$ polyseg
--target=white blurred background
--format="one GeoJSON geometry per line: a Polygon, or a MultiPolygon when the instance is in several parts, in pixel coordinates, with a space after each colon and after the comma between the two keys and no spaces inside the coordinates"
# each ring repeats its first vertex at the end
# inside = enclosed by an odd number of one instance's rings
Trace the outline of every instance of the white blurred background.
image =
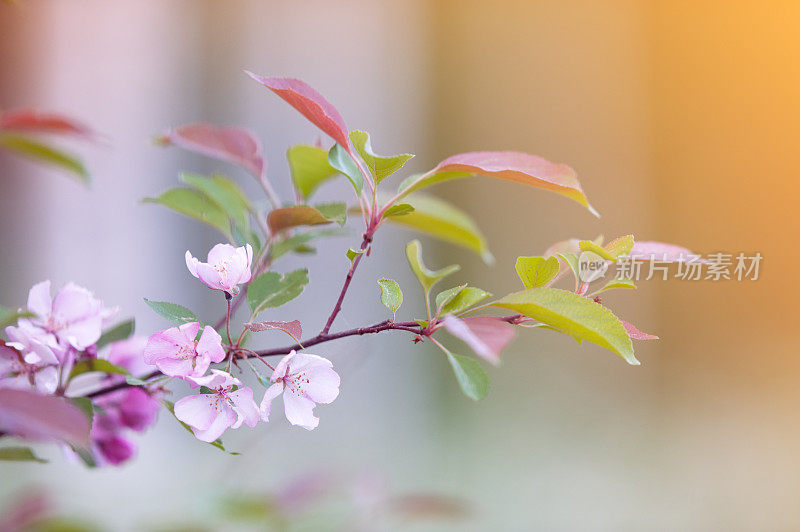
{"type": "MultiPolygon", "coordinates": [[[[272,179],[282,196],[291,195],[284,150],[291,144],[313,142],[319,133],[292,109],[241,72],[304,78],[338,107],[349,127],[369,130],[377,153],[415,152],[409,170],[424,170],[450,154],[482,148],[529,151],[576,168],[588,195],[604,216],[598,221],[571,202],[506,183],[466,181],[434,190],[474,214],[498,260],[490,269],[466,252],[424,241],[429,263],[464,265],[459,277],[500,295],[517,288],[514,257],[541,253],[550,243],[570,237],[627,234],[679,243],[699,252],[760,250],[766,257],[764,278],[753,285],[647,282],[635,294],[608,295],[618,314],[665,340],[636,346],[642,367],[630,367],[608,352],[545,332],[527,332],[505,353],[502,367],[490,370],[493,389],[479,405],[463,398],[439,353],[392,334],[329,343],[318,351],[334,360],[342,375],[342,392],[335,404],[319,407],[320,427],[312,432],[288,426],[279,416],[267,426],[226,434],[226,445],[245,456],[229,456],[193,440],[166,414],[140,442],[137,461],[120,469],[88,471],[55,458],[50,466],[0,465],[2,499],[31,485],[49,487],[63,506],[96,518],[114,530],[136,530],[140,520],[202,512],[215,494],[234,488],[272,489],[299,475],[319,470],[383,474],[394,490],[444,493],[466,497],[474,508],[472,522],[452,525],[458,530],[687,529],[792,529],[800,523],[796,415],[796,349],[791,326],[797,316],[794,284],[786,278],[797,248],[787,243],[799,228],[794,206],[798,104],[800,42],[793,31],[799,15],[792,2],[641,2],[472,1],[334,2],[22,0],[0,8],[0,108],[33,106],[76,115],[109,137],[108,147],[80,147],[95,179],[89,191],[52,172],[1,154],[0,235],[3,278],[0,300],[6,307],[24,303],[29,286],[47,277],[57,285],[72,279],[137,319],[137,332],[147,335],[165,324],[142,303],[142,296],[181,302],[209,320],[217,316],[223,304],[189,276],[182,259],[186,248],[199,257],[216,241],[211,231],[138,199],[175,185],[180,170],[226,171],[255,194],[258,189],[243,172],[180,151],[152,147],[151,137],[168,127],[198,120],[252,127],[263,139],[272,179]]],[[[422,307],[402,251],[410,233],[388,228],[362,265],[336,327],[359,326],[383,315],[374,281],[385,274],[398,280],[408,296],[400,315],[409,318],[422,307]]],[[[353,236],[322,244],[316,256],[292,257],[275,265],[281,272],[308,265],[312,282],[301,297],[280,310],[282,319],[299,318],[308,332],[319,329],[328,315],[348,265],[343,252],[358,243],[358,220],[352,220],[353,236]]],[[[326,186],[322,198],[348,197],[342,184],[326,186]]]]}

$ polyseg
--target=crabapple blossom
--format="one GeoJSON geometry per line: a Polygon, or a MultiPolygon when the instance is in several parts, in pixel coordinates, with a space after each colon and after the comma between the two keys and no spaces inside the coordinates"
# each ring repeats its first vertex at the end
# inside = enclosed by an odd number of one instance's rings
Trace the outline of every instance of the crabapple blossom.
{"type": "Polygon", "coordinates": [[[286,418],[290,423],[311,430],[319,424],[319,418],[312,413],[316,403],[331,403],[339,394],[340,376],[333,370],[331,361],[319,356],[305,353],[297,353],[293,350],[278,363],[270,379],[273,384],[267,390],[260,406],[261,418],[268,421],[272,400],[282,393],[286,418]]]}
{"type": "Polygon", "coordinates": [[[100,300],[96,299],[92,293],[86,289],[71,283],[65,285],[51,299],[50,280],[35,284],[29,291],[27,308],[34,316],[28,320],[20,320],[20,323],[29,322],[42,330],[42,335],[52,334],[60,341],[68,344],[80,351],[95,343],[100,337],[104,322],[116,314],[117,308],[105,308],[100,300]]]}
{"type": "Polygon", "coordinates": [[[236,248],[229,244],[221,244],[215,245],[208,253],[207,262],[201,262],[187,251],[185,257],[187,267],[192,275],[200,280],[212,289],[221,290],[232,295],[238,293],[238,284],[249,282],[251,277],[252,247],[248,244],[243,247],[236,248]]]}
{"type": "Polygon", "coordinates": [[[31,351],[23,354],[18,348],[15,342],[7,344],[0,343],[0,387],[24,389],[32,388],[41,393],[50,394],[54,392],[58,385],[58,360],[50,348],[38,342],[30,344],[31,351]]]}
{"type": "Polygon", "coordinates": [[[190,427],[197,438],[206,442],[214,442],[229,428],[238,428],[244,423],[251,427],[256,426],[260,419],[259,410],[253,398],[253,391],[228,373],[217,369],[212,369],[210,374],[203,377],[192,377],[188,379],[194,386],[203,386],[210,389],[211,393],[187,396],[176,402],[174,406],[175,416],[190,427]]]}
{"type": "Polygon", "coordinates": [[[221,336],[210,326],[205,327],[199,340],[195,341],[200,326],[199,322],[191,322],[156,333],[150,336],[144,349],[144,362],[151,365],[156,365],[161,372],[167,375],[184,378],[193,377],[200,377],[205,374],[211,362],[221,362],[225,357],[225,352],[221,344],[221,336]]]}
{"type": "Polygon", "coordinates": [[[110,344],[107,352],[99,357],[106,360],[115,365],[125,368],[134,376],[144,375],[150,371],[149,365],[145,363],[143,353],[148,341],[148,337],[141,335],[134,335],[127,339],[114,342],[110,344]]]}

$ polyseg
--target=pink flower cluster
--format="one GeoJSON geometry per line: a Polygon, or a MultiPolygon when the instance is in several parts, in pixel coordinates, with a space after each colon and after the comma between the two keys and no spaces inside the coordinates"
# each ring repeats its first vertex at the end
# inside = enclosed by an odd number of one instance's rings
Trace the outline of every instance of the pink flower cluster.
{"type": "MultiPolygon", "coordinates": [[[[155,333],[150,337],[144,350],[144,362],[155,366],[164,374],[186,380],[193,389],[200,387],[202,393],[185,397],[176,402],[174,411],[177,418],[188,425],[198,439],[208,442],[216,441],[228,428],[238,429],[243,423],[253,428],[261,421],[268,421],[271,401],[283,392],[285,414],[290,423],[312,430],[320,420],[312,414],[316,403],[330,403],[338,396],[340,380],[330,361],[315,355],[291,352],[282,359],[272,373],[271,384],[259,405],[255,403],[253,390],[227,372],[217,369],[209,369],[211,364],[222,362],[226,357],[226,349],[222,344],[222,338],[213,327],[205,326],[200,334],[201,323],[191,322],[155,333]]],[[[218,244],[208,253],[208,263],[201,263],[187,251],[186,262],[190,272],[211,288],[232,295],[238,292],[238,284],[249,282],[251,275],[252,250],[250,246],[235,248],[227,244],[218,244]]]]}
{"type": "MultiPolygon", "coordinates": [[[[44,281],[33,286],[29,291],[26,316],[5,329],[9,341],[0,346],[0,387],[31,389],[42,394],[70,395],[70,375],[75,363],[88,359],[103,358],[135,375],[141,375],[147,370],[143,357],[146,338],[138,337],[111,343],[98,358],[96,344],[103,331],[118,310],[106,308],[90,291],[72,283],[65,284],[52,298],[50,282],[44,281]]],[[[127,431],[141,432],[154,423],[159,406],[157,398],[141,388],[130,388],[99,397],[94,402],[99,408],[93,420],[90,437],[96,460],[100,463],[119,465],[133,456],[136,446],[125,437],[127,431]]],[[[105,377],[110,385],[125,380],[121,375],[105,377]]]]}

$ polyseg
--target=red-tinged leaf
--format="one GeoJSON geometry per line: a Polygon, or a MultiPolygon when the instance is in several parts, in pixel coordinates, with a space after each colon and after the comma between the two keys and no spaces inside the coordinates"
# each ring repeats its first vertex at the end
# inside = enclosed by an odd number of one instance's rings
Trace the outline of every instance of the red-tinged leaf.
{"type": "Polygon", "coordinates": [[[226,161],[240,166],[260,180],[265,170],[266,164],[263,156],[261,143],[253,133],[246,129],[234,127],[220,127],[204,123],[195,123],[171,129],[156,140],[161,143],[172,144],[214,158],[226,161]]]}
{"type": "Polygon", "coordinates": [[[677,245],[652,241],[635,242],[629,257],[633,260],[667,262],[681,262],[695,260],[698,262],[707,262],[688,249],[677,245]]]}
{"type": "Polygon", "coordinates": [[[285,321],[263,321],[244,324],[249,331],[258,332],[270,330],[279,330],[288,334],[298,341],[302,336],[302,327],[300,321],[294,320],[289,322],[285,321]]]}
{"type": "Polygon", "coordinates": [[[313,88],[299,79],[274,77],[262,77],[246,70],[249,76],[271,90],[288,103],[350,153],[352,153],[347,128],[342,117],[335,107],[313,88]]]}
{"type": "Polygon", "coordinates": [[[88,445],[90,423],[85,413],[78,407],[61,397],[42,395],[29,390],[7,389],[0,389],[0,432],[31,440],[60,440],[74,445],[83,446],[88,445]]]}
{"type": "Polygon", "coordinates": [[[465,318],[458,318],[452,315],[447,315],[442,321],[448,332],[460,339],[469,345],[476,354],[493,364],[498,364],[501,352],[515,337],[514,327],[498,318],[485,316],[465,318]]]}
{"type": "Polygon", "coordinates": [[[69,135],[77,136],[93,140],[96,139],[96,134],[89,127],[74,119],[62,114],[40,111],[32,109],[22,109],[18,110],[8,110],[0,113],[0,130],[69,135]]]}
{"type": "Polygon", "coordinates": [[[543,254],[544,257],[556,256],[562,253],[571,253],[577,255],[581,252],[579,244],[580,240],[576,238],[572,238],[564,241],[557,242],[550,246],[543,254]]]}
{"type": "Polygon", "coordinates": [[[649,334],[641,331],[636,327],[630,323],[623,320],[620,320],[631,339],[642,340],[652,340],[659,339],[659,337],[654,335],[649,334]]]}
{"type": "Polygon", "coordinates": [[[406,187],[402,192],[407,193],[443,181],[475,175],[498,178],[532,186],[561,194],[587,207],[593,214],[598,215],[594,208],[589,204],[573,169],[566,165],[553,163],[541,157],[520,152],[502,151],[487,151],[485,152],[469,152],[452,156],[444,160],[431,171],[416,179],[411,178],[405,183],[406,187]]]}

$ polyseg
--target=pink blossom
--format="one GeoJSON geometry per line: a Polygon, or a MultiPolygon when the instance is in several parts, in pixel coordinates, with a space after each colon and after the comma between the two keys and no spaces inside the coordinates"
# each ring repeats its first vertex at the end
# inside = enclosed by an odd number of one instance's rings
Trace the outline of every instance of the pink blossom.
{"type": "Polygon", "coordinates": [[[148,341],[147,337],[140,335],[134,335],[127,339],[111,343],[107,353],[99,356],[113,364],[127,369],[133,376],[140,376],[150,372],[149,366],[144,360],[144,350],[148,341]]]}
{"type": "Polygon", "coordinates": [[[212,393],[194,395],[183,398],[175,403],[174,412],[177,418],[190,426],[196,437],[202,441],[211,442],[215,441],[229,428],[238,428],[244,423],[253,428],[260,420],[259,410],[253,398],[253,390],[243,386],[241,382],[224,371],[213,369],[208,376],[188,379],[196,386],[204,386],[210,389],[212,393]]]}
{"type": "Polygon", "coordinates": [[[277,365],[270,379],[274,384],[268,388],[260,405],[261,419],[268,420],[272,400],[282,393],[286,418],[290,423],[311,430],[319,424],[319,418],[312,413],[316,403],[331,403],[339,395],[340,376],[333,370],[331,361],[316,355],[291,351],[277,365]]]}
{"type": "Polygon", "coordinates": [[[185,257],[187,266],[191,274],[199,279],[212,289],[221,290],[231,294],[238,293],[238,284],[249,282],[251,277],[252,249],[250,245],[236,248],[229,244],[217,244],[209,251],[206,263],[201,262],[187,251],[185,257]]]}
{"type": "Polygon", "coordinates": [[[7,327],[6,332],[13,341],[6,344],[0,343],[0,387],[23,389],[33,388],[41,393],[50,394],[56,390],[58,383],[58,367],[59,361],[51,348],[29,336],[26,331],[29,325],[18,327],[7,327]]]}
{"type": "Polygon", "coordinates": [[[185,378],[192,377],[200,377],[206,373],[211,362],[221,362],[225,357],[225,352],[221,344],[221,336],[210,326],[205,327],[199,341],[194,342],[201,325],[197,322],[191,322],[156,333],[150,336],[144,350],[144,360],[147,364],[156,365],[161,372],[167,375],[185,378]]]}
{"type": "MultiPolygon", "coordinates": [[[[78,350],[83,350],[96,342],[101,335],[103,323],[116,314],[117,309],[108,309],[89,291],[70,282],[60,289],[53,299],[50,294],[50,281],[44,281],[33,286],[29,292],[27,308],[35,316],[28,321],[43,331],[43,335],[48,333],[78,350]]],[[[19,320],[23,323],[29,320],[19,320]]]]}

